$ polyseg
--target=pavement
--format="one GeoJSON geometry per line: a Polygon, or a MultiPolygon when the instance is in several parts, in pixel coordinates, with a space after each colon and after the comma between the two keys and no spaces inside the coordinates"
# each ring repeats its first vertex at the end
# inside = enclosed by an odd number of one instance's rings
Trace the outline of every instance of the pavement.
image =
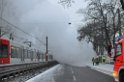
{"type": "Polygon", "coordinates": [[[88,68],[89,66],[90,68],[98,71],[108,75],[111,76],[112,76],[113,70],[113,66],[115,65],[111,64],[101,64],[93,66],[92,64],[87,64],[88,68]]]}
{"type": "Polygon", "coordinates": [[[95,70],[90,68],[86,66],[82,67],[76,67],[67,65],[63,65],[63,69],[60,71],[62,71],[60,75],[54,76],[54,82],[114,82],[114,81],[113,77],[110,76],[95,70]]]}
{"type": "Polygon", "coordinates": [[[114,78],[111,76],[113,65],[107,64],[102,64],[97,66],[93,66],[90,64],[86,66],[80,67],[71,66],[67,65],[62,65],[60,64],[50,69],[43,73],[42,73],[35,77],[25,82],[114,82],[114,78]]]}

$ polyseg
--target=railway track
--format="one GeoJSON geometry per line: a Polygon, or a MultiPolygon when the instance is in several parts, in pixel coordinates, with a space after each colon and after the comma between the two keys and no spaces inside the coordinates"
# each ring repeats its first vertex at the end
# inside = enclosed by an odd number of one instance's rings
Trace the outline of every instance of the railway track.
{"type": "Polygon", "coordinates": [[[41,69],[47,67],[53,66],[54,65],[58,63],[54,61],[54,62],[40,63],[31,63],[23,64],[9,65],[4,65],[0,66],[0,82],[3,82],[4,78],[9,78],[10,76],[14,77],[18,74],[22,74],[27,72],[26,71],[28,72],[33,71],[36,69],[41,68],[41,69]]]}

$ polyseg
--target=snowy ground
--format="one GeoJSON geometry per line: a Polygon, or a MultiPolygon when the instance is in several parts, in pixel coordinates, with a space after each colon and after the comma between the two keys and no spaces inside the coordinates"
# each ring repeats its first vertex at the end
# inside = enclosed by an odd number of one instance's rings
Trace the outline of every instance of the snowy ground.
{"type": "Polygon", "coordinates": [[[62,65],[57,65],[44,72],[36,76],[35,77],[28,80],[25,82],[56,82],[54,80],[54,76],[56,76],[56,74],[57,74],[62,71],[59,71],[62,69],[62,65]]]}
{"type": "MultiPolygon", "coordinates": [[[[55,76],[59,76],[56,74],[62,74],[61,71],[63,69],[63,65],[59,65],[61,64],[57,65],[53,67],[48,70],[47,70],[44,72],[26,81],[27,82],[55,82],[54,79],[55,76]]],[[[102,64],[95,66],[94,66],[91,64],[86,65],[92,69],[99,71],[108,75],[112,76],[113,69],[113,65],[111,64],[102,64]]]]}
{"type": "Polygon", "coordinates": [[[113,70],[113,64],[100,64],[96,66],[94,66],[90,64],[88,64],[89,68],[90,66],[91,68],[101,72],[106,74],[112,76],[113,70]]]}

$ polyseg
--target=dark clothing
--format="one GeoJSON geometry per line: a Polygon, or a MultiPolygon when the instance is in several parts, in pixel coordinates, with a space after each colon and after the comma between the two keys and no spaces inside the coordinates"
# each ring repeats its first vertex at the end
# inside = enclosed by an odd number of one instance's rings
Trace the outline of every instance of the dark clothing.
{"type": "Polygon", "coordinates": [[[94,57],[92,58],[93,66],[94,66],[95,61],[94,57]]]}
{"type": "Polygon", "coordinates": [[[108,56],[111,57],[111,53],[112,45],[110,45],[112,44],[108,45],[108,50],[107,48],[108,52],[108,56]]]}
{"type": "MultiPolygon", "coordinates": [[[[115,56],[122,54],[121,53],[121,45],[119,44],[115,44],[115,56]]],[[[122,35],[117,37],[116,38],[116,42],[117,42],[122,39],[124,39],[124,36],[122,35]]]]}
{"type": "Polygon", "coordinates": [[[112,46],[110,45],[108,45],[108,53],[111,52],[112,46]]]}
{"type": "Polygon", "coordinates": [[[122,34],[119,39],[120,41],[120,39],[124,39],[124,36],[122,34]]]}
{"type": "Polygon", "coordinates": [[[96,65],[99,65],[99,58],[96,58],[95,61],[96,65]]]}

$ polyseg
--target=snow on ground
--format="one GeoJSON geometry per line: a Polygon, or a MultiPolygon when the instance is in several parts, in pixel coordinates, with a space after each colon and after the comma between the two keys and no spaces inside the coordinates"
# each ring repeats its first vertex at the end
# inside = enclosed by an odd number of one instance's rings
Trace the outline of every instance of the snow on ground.
{"type": "Polygon", "coordinates": [[[112,76],[113,70],[113,64],[100,64],[96,66],[94,66],[90,64],[88,64],[89,68],[90,66],[91,68],[103,73],[108,75],[112,76]]]}
{"type": "Polygon", "coordinates": [[[57,65],[53,67],[42,73],[26,81],[27,82],[55,82],[54,79],[54,77],[57,73],[58,72],[62,69],[62,65],[58,64],[60,65],[57,65]]]}
{"type": "MultiPolygon", "coordinates": [[[[60,73],[63,68],[63,66],[59,64],[60,65],[57,65],[42,73],[26,81],[27,82],[55,82],[54,79],[55,76],[57,76],[57,74],[62,74],[60,73]]],[[[96,70],[105,74],[112,76],[113,70],[113,64],[100,64],[96,66],[94,66],[91,64],[86,65],[92,69],[96,70]]]]}

